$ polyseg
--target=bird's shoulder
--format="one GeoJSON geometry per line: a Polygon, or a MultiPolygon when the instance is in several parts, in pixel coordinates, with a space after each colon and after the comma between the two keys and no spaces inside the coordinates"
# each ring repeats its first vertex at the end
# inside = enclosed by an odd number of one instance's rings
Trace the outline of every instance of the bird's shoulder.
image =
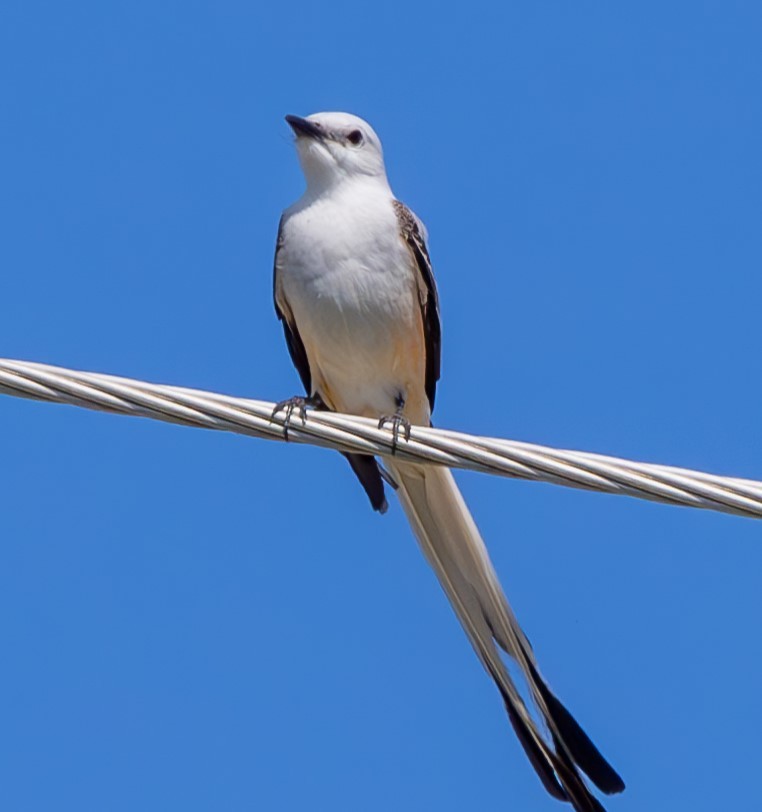
{"type": "Polygon", "coordinates": [[[399,200],[393,199],[392,205],[397,221],[400,236],[413,258],[419,274],[419,288],[424,299],[430,294],[436,302],[437,296],[432,265],[427,243],[428,237],[426,229],[423,223],[412,210],[399,200]]]}
{"type": "Polygon", "coordinates": [[[426,227],[420,218],[407,206],[402,202],[396,198],[392,200],[392,205],[400,230],[401,234],[406,241],[414,240],[425,247],[428,241],[428,235],[426,227]]]}

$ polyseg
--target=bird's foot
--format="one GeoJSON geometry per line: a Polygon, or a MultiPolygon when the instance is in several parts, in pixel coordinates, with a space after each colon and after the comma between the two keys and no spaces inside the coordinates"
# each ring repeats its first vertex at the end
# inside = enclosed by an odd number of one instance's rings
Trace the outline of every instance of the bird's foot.
{"type": "Polygon", "coordinates": [[[409,441],[411,432],[411,424],[409,420],[401,414],[401,408],[393,415],[385,415],[380,418],[378,424],[379,429],[384,428],[386,424],[391,424],[392,436],[392,454],[395,454],[398,446],[400,436],[402,435],[406,441],[409,441]]]}
{"type": "Polygon", "coordinates": [[[284,439],[288,442],[288,434],[291,423],[295,413],[303,426],[306,421],[307,411],[307,407],[319,408],[322,404],[319,398],[313,397],[295,396],[288,399],[278,402],[275,406],[271,414],[272,419],[280,412],[286,412],[283,419],[284,439]]]}

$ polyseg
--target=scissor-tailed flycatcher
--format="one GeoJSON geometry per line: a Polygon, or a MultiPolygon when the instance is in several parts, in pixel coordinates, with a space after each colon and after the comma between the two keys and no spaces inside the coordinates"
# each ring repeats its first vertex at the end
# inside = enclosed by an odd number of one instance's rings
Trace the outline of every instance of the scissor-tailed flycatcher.
{"type": "MultiPolygon", "coordinates": [[[[274,267],[274,304],[284,327],[288,348],[309,396],[284,402],[278,407],[303,412],[305,404],[375,418],[392,424],[395,441],[413,425],[429,425],[440,368],[440,327],[437,294],[422,223],[393,194],[387,180],[380,141],[367,122],[346,113],[320,113],[305,118],[286,116],[295,134],[297,149],[308,187],[302,198],[284,212],[280,225],[274,267]]],[[[497,685],[521,744],[547,790],[579,812],[602,812],[603,808],[590,791],[579,770],[606,794],[622,791],[625,784],[541,678],[531,647],[504,595],[480,534],[449,469],[388,460],[388,475],[371,456],[347,454],[375,510],[387,509],[383,479],[391,480],[426,557],[434,569],[481,662],[497,685]],[[524,703],[498,650],[508,653],[519,666],[550,735],[544,736],[524,703]]]]}

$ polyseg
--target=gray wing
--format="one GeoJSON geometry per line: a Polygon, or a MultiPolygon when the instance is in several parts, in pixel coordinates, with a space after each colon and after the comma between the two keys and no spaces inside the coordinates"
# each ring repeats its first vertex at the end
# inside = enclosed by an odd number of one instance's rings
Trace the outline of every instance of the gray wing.
{"type": "Polygon", "coordinates": [[[401,235],[413,256],[418,277],[419,298],[424,328],[426,356],[425,388],[431,411],[433,411],[436,391],[436,384],[440,377],[441,351],[441,330],[438,295],[422,225],[416,216],[400,201],[394,200],[393,204],[400,228],[401,235]]]}
{"type": "Polygon", "coordinates": [[[307,396],[311,395],[311,375],[306,351],[300,336],[292,313],[285,300],[280,293],[278,281],[278,266],[279,254],[283,244],[283,217],[279,223],[273,270],[273,295],[275,311],[279,319],[282,323],[288,348],[292,361],[298,372],[304,386],[307,396]]]}

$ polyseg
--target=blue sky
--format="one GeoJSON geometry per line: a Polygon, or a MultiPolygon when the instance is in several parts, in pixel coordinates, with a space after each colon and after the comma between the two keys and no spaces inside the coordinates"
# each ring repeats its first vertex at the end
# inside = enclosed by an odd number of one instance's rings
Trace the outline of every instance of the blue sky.
{"type": "MultiPolygon", "coordinates": [[[[0,11],[0,355],[275,400],[299,391],[271,303],[271,262],[279,212],[301,193],[302,181],[283,114],[340,109],[367,117],[383,137],[393,189],[427,222],[442,303],[444,359],[435,420],[444,427],[762,479],[760,404],[762,10],[753,2],[381,4],[117,3],[6,1],[0,11]]],[[[481,670],[395,504],[384,518],[372,513],[343,460],[331,453],[48,405],[2,398],[0,575],[0,801],[13,812],[199,810],[563,809],[545,794],[513,737],[495,689],[481,670]]],[[[606,803],[610,811],[752,809],[758,795],[762,609],[760,525],[751,520],[465,473],[458,477],[549,681],[621,772],[629,789],[606,803]]]]}

